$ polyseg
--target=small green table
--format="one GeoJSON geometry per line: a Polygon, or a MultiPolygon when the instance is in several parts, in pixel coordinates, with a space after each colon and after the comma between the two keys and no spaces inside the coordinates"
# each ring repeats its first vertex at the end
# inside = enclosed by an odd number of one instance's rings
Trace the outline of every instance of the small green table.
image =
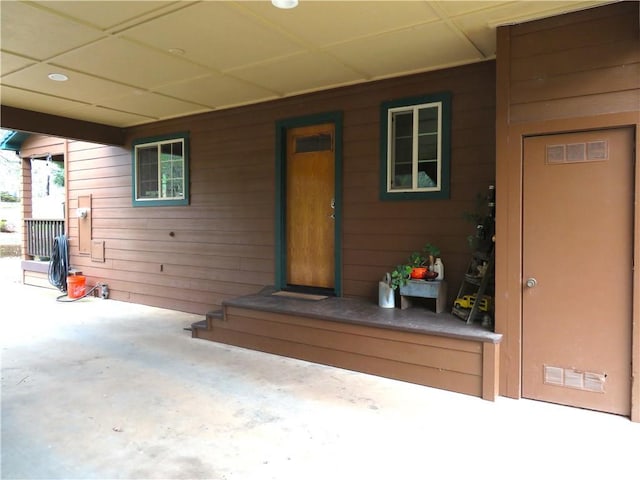
{"type": "Polygon", "coordinates": [[[436,313],[440,313],[444,310],[447,297],[447,286],[445,281],[434,280],[430,281],[426,280],[409,280],[407,284],[400,287],[399,294],[400,292],[401,309],[405,309],[411,307],[411,297],[430,298],[436,299],[436,313]]]}

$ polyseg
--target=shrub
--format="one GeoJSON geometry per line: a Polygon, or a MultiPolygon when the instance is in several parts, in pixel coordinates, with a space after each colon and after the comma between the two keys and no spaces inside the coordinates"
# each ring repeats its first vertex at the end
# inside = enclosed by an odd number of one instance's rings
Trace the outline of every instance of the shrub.
{"type": "Polygon", "coordinates": [[[17,202],[19,201],[18,197],[10,193],[6,192],[0,192],[0,201],[5,202],[17,202]]]}

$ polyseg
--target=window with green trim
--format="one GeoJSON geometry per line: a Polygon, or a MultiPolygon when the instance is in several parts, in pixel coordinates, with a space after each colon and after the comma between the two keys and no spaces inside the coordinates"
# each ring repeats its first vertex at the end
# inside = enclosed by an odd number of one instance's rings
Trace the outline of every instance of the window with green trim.
{"type": "Polygon", "coordinates": [[[188,134],[176,134],[167,136],[136,140],[133,144],[133,173],[134,181],[133,202],[135,206],[182,205],[188,205],[189,170],[188,165],[188,134]]]}
{"type": "Polygon", "coordinates": [[[397,100],[384,103],[381,108],[381,198],[386,199],[431,198],[449,198],[450,129],[450,94],[442,93],[434,95],[397,100]]]}

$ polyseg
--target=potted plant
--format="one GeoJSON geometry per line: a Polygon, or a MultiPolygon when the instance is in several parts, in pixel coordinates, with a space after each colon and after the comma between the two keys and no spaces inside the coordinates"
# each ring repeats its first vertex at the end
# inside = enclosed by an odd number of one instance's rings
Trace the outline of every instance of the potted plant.
{"type": "Polygon", "coordinates": [[[431,243],[426,243],[421,252],[414,251],[409,258],[409,263],[412,268],[410,276],[415,279],[420,279],[425,278],[425,276],[431,267],[435,264],[435,260],[440,254],[440,249],[431,243]]]}
{"type": "Polygon", "coordinates": [[[409,263],[411,267],[411,271],[410,276],[413,279],[422,279],[428,270],[428,266],[429,259],[421,252],[413,252],[409,258],[409,263]]]}
{"type": "Polygon", "coordinates": [[[492,247],[495,230],[494,218],[495,210],[495,188],[492,184],[489,188],[489,193],[485,195],[477,193],[475,199],[476,204],[473,212],[467,211],[463,212],[463,218],[472,224],[475,228],[475,233],[467,236],[468,245],[472,250],[477,251],[486,252],[492,247]]]}
{"type": "Polygon", "coordinates": [[[436,258],[440,256],[441,252],[439,248],[434,245],[428,242],[423,248],[424,257],[428,259],[427,266],[433,266],[436,258]]]}

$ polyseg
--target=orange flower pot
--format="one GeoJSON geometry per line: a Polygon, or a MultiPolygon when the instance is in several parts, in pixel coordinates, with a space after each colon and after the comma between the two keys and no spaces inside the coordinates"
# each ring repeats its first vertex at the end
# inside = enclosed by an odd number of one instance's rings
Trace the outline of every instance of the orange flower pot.
{"type": "Polygon", "coordinates": [[[427,267],[413,267],[410,276],[413,279],[423,279],[428,270],[427,267]]]}

